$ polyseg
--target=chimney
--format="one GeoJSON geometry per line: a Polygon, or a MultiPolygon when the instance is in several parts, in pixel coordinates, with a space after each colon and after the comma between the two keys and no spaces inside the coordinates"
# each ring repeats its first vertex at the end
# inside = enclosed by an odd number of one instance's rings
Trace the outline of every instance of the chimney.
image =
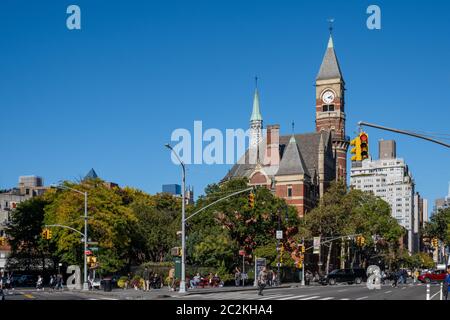
{"type": "Polygon", "coordinates": [[[266,146],[265,159],[264,164],[271,166],[278,166],[280,161],[279,146],[279,130],[280,126],[276,124],[277,125],[268,125],[266,131],[267,131],[266,136],[266,146]]]}

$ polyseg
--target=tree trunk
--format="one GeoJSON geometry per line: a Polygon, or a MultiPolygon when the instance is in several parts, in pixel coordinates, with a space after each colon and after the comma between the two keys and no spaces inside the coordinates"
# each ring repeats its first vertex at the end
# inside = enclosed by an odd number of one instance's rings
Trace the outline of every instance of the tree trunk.
{"type": "Polygon", "coordinates": [[[341,246],[340,263],[340,267],[341,269],[345,269],[345,243],[344,238],[341,238],[341,246]]]}
{"type": "Polygon", "coordinates": [[[329,270],[329,265],[331,256],[332,246],[333,242],[330,242],[329,250],[328,251],[327,258],[326,267],[325,274],[328,274],[329,270]]]}

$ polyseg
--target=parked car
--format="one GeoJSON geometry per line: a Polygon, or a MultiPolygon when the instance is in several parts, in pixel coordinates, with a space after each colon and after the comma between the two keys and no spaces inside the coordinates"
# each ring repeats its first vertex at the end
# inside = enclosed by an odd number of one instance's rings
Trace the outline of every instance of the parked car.
{"type": "Polygon", "coordinates": [[[22,275],[18,276],[15,276],[14,279],[14,286],[21,287],[35,287],[36,285],[37,280],[37,276],[31,275],[22,275]]]}
{"type": "Polygon", "coordinates": [[[446,274],[445,270],[435,270],[433,271],[429,271],[420,275],[418,278],[418,280],[424,283],[427,283],[439,281],[444,281],[446,274]]]}
{"type": "Polygon", "coordinates": [[[345,283],[352,284],[354,283],[359,284],[363,282],[363,281],[367,281],[367,277],[365,269],[356,268],[354,269],[336,269],[332,271],[327,275],[320,280],[321,285],[334,285],[337,283],[345,283]]]}

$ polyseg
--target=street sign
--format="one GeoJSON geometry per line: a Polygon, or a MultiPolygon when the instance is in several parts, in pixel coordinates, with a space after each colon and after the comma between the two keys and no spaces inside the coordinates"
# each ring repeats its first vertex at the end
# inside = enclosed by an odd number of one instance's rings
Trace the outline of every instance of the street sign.
{"type": "Polygon", "coordinates": [[[283,239],[283,234],[282,230],[277,230],[276,233],[276,239],[280,240],[283,239]]]}
{"type": "Polygon", "coordinates": [[[87,255],[92,255],[92,251],[88,250],[86,250],[85,253],[87,255]]]}
{"type": "Polygon", "coordinates": [[[318,237],[314,237],[314,241],[313,243],[314,245],[313,254],[320,254],[320,246],[321,240],[320,236],[318,237]]]}
{"type": "Polygon", "coordinates": [[[89,249],[89,250],[93,251],[97,251],[100,249],[97,247],[91,247],[87,249],[89,249]]]}
{"type": "Polygon", "coordinates": [[[245,254],[245,250],[239,250],[239,254],[240,256],[244,256],[245,254]]]}

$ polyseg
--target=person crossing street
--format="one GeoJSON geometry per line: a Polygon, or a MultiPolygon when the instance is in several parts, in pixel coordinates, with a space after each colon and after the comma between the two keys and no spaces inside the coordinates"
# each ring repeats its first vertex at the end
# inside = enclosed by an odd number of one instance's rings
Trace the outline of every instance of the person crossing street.
{"type": "Polygon", "coordinates": [[[444,292],[443,293],[444,296],[444,300],[448,300],[448,296],[450,289],[450,265],[448,266],[447,267],[447,274],[444,281],[443,288],[444,292]]]}
{"type": "Polygon", "coordinates": [[[258,283],[258,295],[263,296],[263,291],[267,283],[268,277],[268,273],[266,267],[264,267],[260,272],[257,279],[258,283]]]}

